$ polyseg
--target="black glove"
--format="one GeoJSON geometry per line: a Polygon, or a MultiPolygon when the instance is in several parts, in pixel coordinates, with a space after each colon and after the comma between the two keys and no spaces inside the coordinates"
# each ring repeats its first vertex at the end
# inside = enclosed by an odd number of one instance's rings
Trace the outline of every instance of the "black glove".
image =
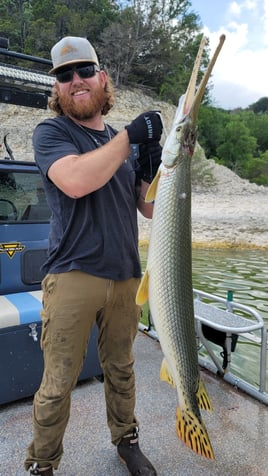
{"type": "Polygon", "coordinates": [[[152,141],[159,141],[161,137],[163,127],[161,119],[159,113],[156,111],[149,111],[151,112],[144,113],[140,115],[124,128],[127,130],[129,138],[129,142],[133,144],[148,143],[152,141]]]}
{"type": "Polygon", "coordinates": [[[136,162],[137,162],[136,177],[137,179],[141,179],[148,183],[151,183],[156,174],[158,169],[161,161],[162,148],[158,141],[154,141],[147,144],[141,144],[139,147],[139,157],[136,162]]]}

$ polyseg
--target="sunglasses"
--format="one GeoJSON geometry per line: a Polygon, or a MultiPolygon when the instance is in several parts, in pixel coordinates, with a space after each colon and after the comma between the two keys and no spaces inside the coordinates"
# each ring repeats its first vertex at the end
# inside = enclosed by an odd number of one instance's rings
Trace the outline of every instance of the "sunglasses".
{"type": "Polygon", "coordinates": [[[80,78],[85,79],[92,77],[94,77],[96,73],[100,71],[98,67],[94,64],[90,64],[86,65],[76,65],[71,68],[56,72],[56,78],[58,82],[62,83],[66,83],[72,81],[74,73],[75,71],[79,76],[80,78]]]}

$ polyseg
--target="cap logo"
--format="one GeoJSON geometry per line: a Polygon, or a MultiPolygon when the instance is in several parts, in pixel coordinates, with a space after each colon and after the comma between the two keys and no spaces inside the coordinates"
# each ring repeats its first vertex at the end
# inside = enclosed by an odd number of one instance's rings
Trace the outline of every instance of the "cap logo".
{"type": "Polygon", "coordinates": [[[62,46],[61,52],[61,56],[64,56],[73,52],[77,51],[78,50],[70,45],[68,45],[63,47],[62,46]]]}

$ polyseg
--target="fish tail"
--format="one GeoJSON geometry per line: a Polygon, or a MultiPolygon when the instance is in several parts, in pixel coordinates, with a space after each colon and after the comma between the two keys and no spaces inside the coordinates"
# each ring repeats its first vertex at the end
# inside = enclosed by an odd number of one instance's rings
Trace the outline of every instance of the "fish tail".
{"type": "Polygon", "coordinates": [[[213,409],[212,404],[205,387],[204,384],[201,379],[199,379],[198,390],[196,394],[196,396],[199,408],[203,409],[201,410],[213,411],[213,409]]]}
{"type": "Polygon", "coordinates": [[[214,454],[206,429],[201,419],[196,416],[193,412],[188,409],[183,409],[177,406],[176,419],[176,429],[178,437],[191,449],[196,453],[209,459],[214,460],[214,454]]]}

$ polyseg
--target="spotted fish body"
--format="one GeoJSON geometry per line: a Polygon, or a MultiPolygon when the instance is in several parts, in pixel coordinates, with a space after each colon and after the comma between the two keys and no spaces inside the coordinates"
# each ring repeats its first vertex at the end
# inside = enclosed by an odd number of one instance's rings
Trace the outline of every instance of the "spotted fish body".
{"type": "Polygon", "coordinates": [[[162,161],[157,176],[151,185],[146,197],[148,201],[155,200],[151,234],[146,271],[137,294],[137,304],[143,304],[148,298],[151,312],[164,356],[160,377],[176,387],[178,396],[178,405],[176,415],[176,428],[178,436],[195,452],[210,459],[214,459],[213,450],[205,427],[203,423],[199,408],[211,410],[212,408],[209,398],[200,378],[199,371],[194,318],[192,279],[191,232],[191,162],[196,140],[196,125],[199,106],[211,71],[224,39],[221,37],[219,45],[197,92],[194,92],[205,40],[202,40],[186,95],[181,98],[171,131],[163,148],[162,161]]]}

